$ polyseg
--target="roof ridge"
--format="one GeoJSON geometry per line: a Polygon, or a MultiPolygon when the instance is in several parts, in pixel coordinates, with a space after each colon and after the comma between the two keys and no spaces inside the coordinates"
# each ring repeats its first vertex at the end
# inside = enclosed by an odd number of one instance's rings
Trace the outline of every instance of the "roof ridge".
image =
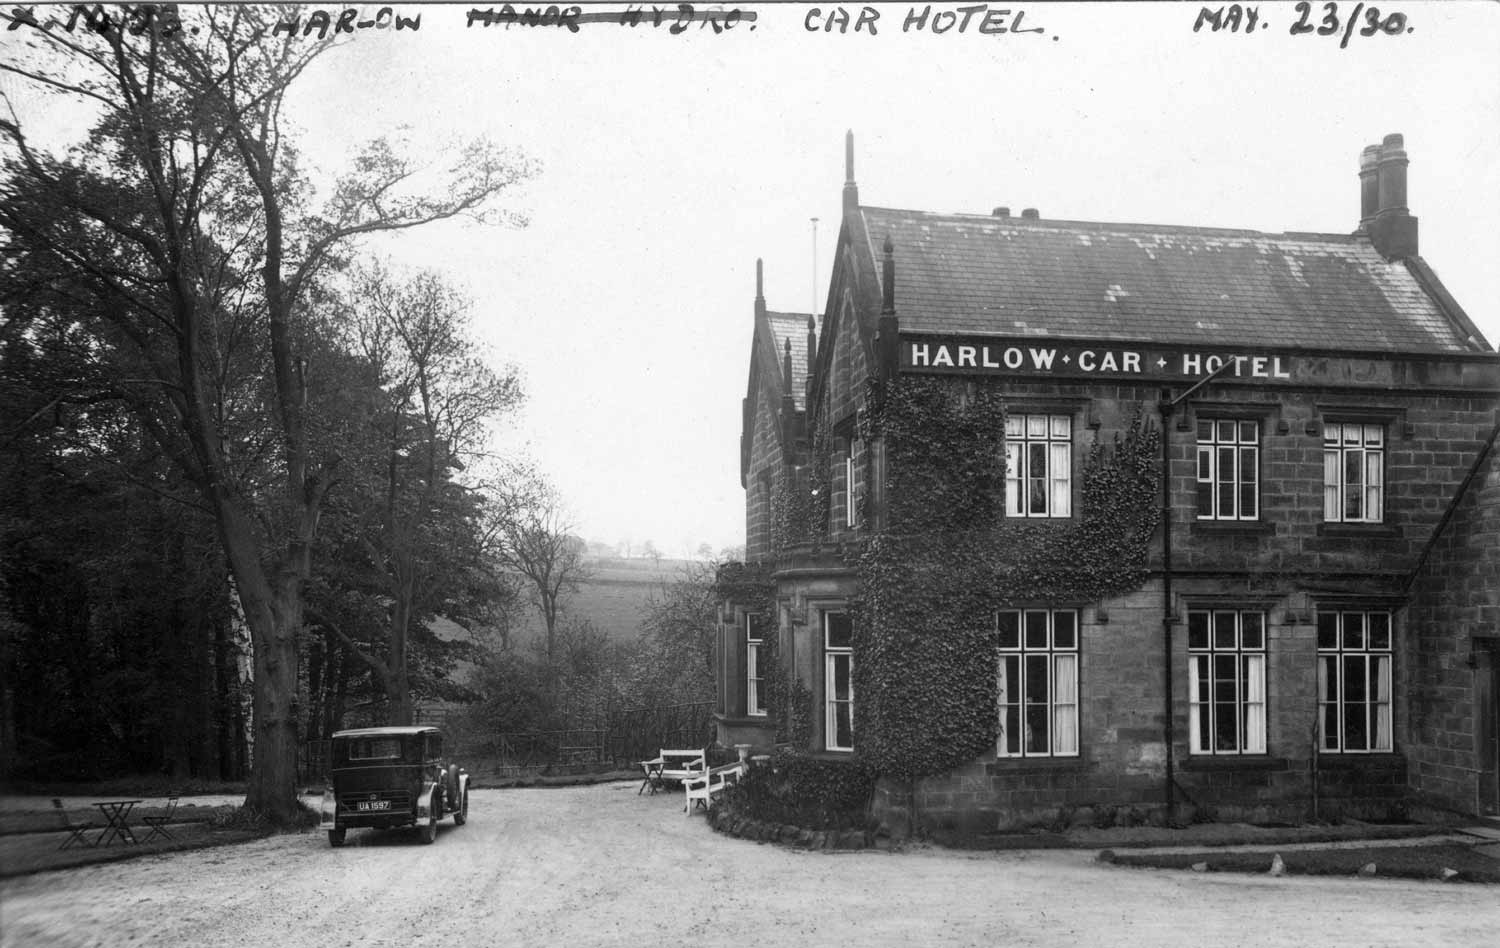
{"type": "Polygon", "coordinates": [[[1231,228],[1196,225],[1114,221],[1091,221],[1055,218],[1028,218],[1016,216],[1003,217],[987,214],[968,212],[940,212],[870,205],[861,205],[860,210],[903,214],[921,217],[970,222],[983,221],[1006,226],[1060,229],[1070,227],[1098,230],[1125,229],[1154,233],[1184,233],[1223,236],[1304,239],[1353,243],[1368,240],[1367,236],[1355,233],[1333,233],[1302,231],[1269,232],[1245,228],[1231,228]]]}

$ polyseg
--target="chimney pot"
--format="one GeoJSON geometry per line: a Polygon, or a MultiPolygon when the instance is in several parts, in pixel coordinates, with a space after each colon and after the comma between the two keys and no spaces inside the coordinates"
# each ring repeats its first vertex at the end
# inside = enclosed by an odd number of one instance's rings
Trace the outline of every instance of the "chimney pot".
{"type": "Polygon", "coordinates": [[[1010,208],[1006,206],[999,206],[994,208],[991,216],[1002,218],[1009,218],[1011,213],[1010,208]]]}
{"type": "Polygon", "coordinates": [[[1418,255],[1418,220],[1409,213],[1407,205],[1407,167],[1409,163],[1402,134],[1385,135],[1379,150],[1376,170],[1378,209],[1368,228],[1371,242],[1388,262],[1418,255]]]}
{"type": "Polygon", "coordinates": [[[1022,217],[1025,219],[1035,220],[1039,219],[1039,211],[1035,208],[1025,208],[1022,213],[1022,217]]]}
{"type": "Polygon", "coordinates": [[[1366,233],[1379,210],[1378,167],[1380,156],[1380,145],[1366,145],[1361,154],[1359,171],[1361,208],[1359,230],[1366,233]]]}
{"type": "Polygon", "coordinates": [[[1391,212],[1404,212],[1407,208],[1407,172],[1408,158],[1404,148],[1403,137],[1399,134],[1386,135],[1380,149],[1378,171],[1379,215],[1391,212]]]}

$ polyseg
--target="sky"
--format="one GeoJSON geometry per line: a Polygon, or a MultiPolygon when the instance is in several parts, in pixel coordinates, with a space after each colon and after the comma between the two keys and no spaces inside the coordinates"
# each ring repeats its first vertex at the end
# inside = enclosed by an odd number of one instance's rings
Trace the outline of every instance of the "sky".
{"type": "MultiPolygon", "coordinates": [[[[608,543],[653,544],[668,557],[744,543],[744,508],[739,476],[740,404],[747,380],[757,257],[764,259],[767,306],[792,313],[821,308],[838,228],[847,130],[854,133],[855,175],[863,204],[949,213],[1037,207],[1044,218],[1346,233],[1359,222],[1358,158],[1363,146],[1400,131],[1410,157],[1408,205],[1420,221],[1421,252],[1491,342],[1500,340],[1500,3],[1415,1],[1379,9],[1389,35],[1295,33],[1296,4],[1260,3],[1255,30],[1194,31],[1198,3],[1006,3],[1006,24],[1043,32],[981,33],[982,12],[963,30],[901,29],[909,11],[959,12],[966,4],[888,3],[849,6],[849,32],[822,30],[834,4],[742,4],[757,17],[725,31],[591,23],[568,29],[465,25],[470,8],[501,10],[504,4],[397,5],[423,17],[419,31],[364,30],[302,77],[291,112],[307,162],[331,175],[363,141],[405,127],[441,161],[445,144],[483,134],[538,161],[542,173],[502,203],[530,218],[524,230],[446,223],[379,243],[367,252],[440,271],[475,298],[475,328],[497,361],[518,366],[529,400],[500,433],[502,450],[532,460],[563,493],[581,536],[608,543]],[[853,28],[866,5],[878,13],[874,32],[853,28]]],[[[623,10],[625,4],[585,5],[590,14],[623,10]]]]}

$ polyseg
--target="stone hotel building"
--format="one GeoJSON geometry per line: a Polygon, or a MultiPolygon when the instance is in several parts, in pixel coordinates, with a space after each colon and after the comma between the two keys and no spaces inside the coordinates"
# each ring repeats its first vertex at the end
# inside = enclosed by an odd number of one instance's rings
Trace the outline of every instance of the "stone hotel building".
{"type": "Polygon", "coordinates": [[[1038,213],[938,214],[861,204],[848,140],[841,229],[823,312],[814,316],[767,311],[759,264],[740,457],[746,504],[746,581],[721,604],[717,654],[719,741],[863,762],[878,774],[873,814],[887,824],[995,828],[1054,818],[1070,808],[1114,806],[1264,820],[1432,812],[1500,814],[1500,461],[1495,454],[1500,358],[1419,253],[1417,220],[1407,206],[1408,157],[1400,134],[1365,148],[1349,186],[1350,227],[1338,233],[1287,233],[1047,219],[1038,213]]]}

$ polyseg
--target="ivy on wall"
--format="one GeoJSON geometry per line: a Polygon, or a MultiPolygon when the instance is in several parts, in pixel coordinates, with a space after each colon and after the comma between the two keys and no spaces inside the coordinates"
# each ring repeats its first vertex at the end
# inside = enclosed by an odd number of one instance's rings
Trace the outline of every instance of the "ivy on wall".
{"type": "Polygon", "coordinates": [[[1004,401],[997,387],[903,376],[872,400],[861,435],[886,439],[886,527],[866,542],[855,558],[862,592],[854,604],[855,744],[861,759],[880,773],[909,778],[948,771],[992,749],[998,733],[995,612],[1007,605],[1078,606],[1137,588],[1145,581],[1148,544],[1157,524],[1159,431],[1138,412],[1125,432],[1108,444],[1092,444],[1084,461],[1075,517],[1050,521],[1012,521],[1004,518],[1004,401]]]}

